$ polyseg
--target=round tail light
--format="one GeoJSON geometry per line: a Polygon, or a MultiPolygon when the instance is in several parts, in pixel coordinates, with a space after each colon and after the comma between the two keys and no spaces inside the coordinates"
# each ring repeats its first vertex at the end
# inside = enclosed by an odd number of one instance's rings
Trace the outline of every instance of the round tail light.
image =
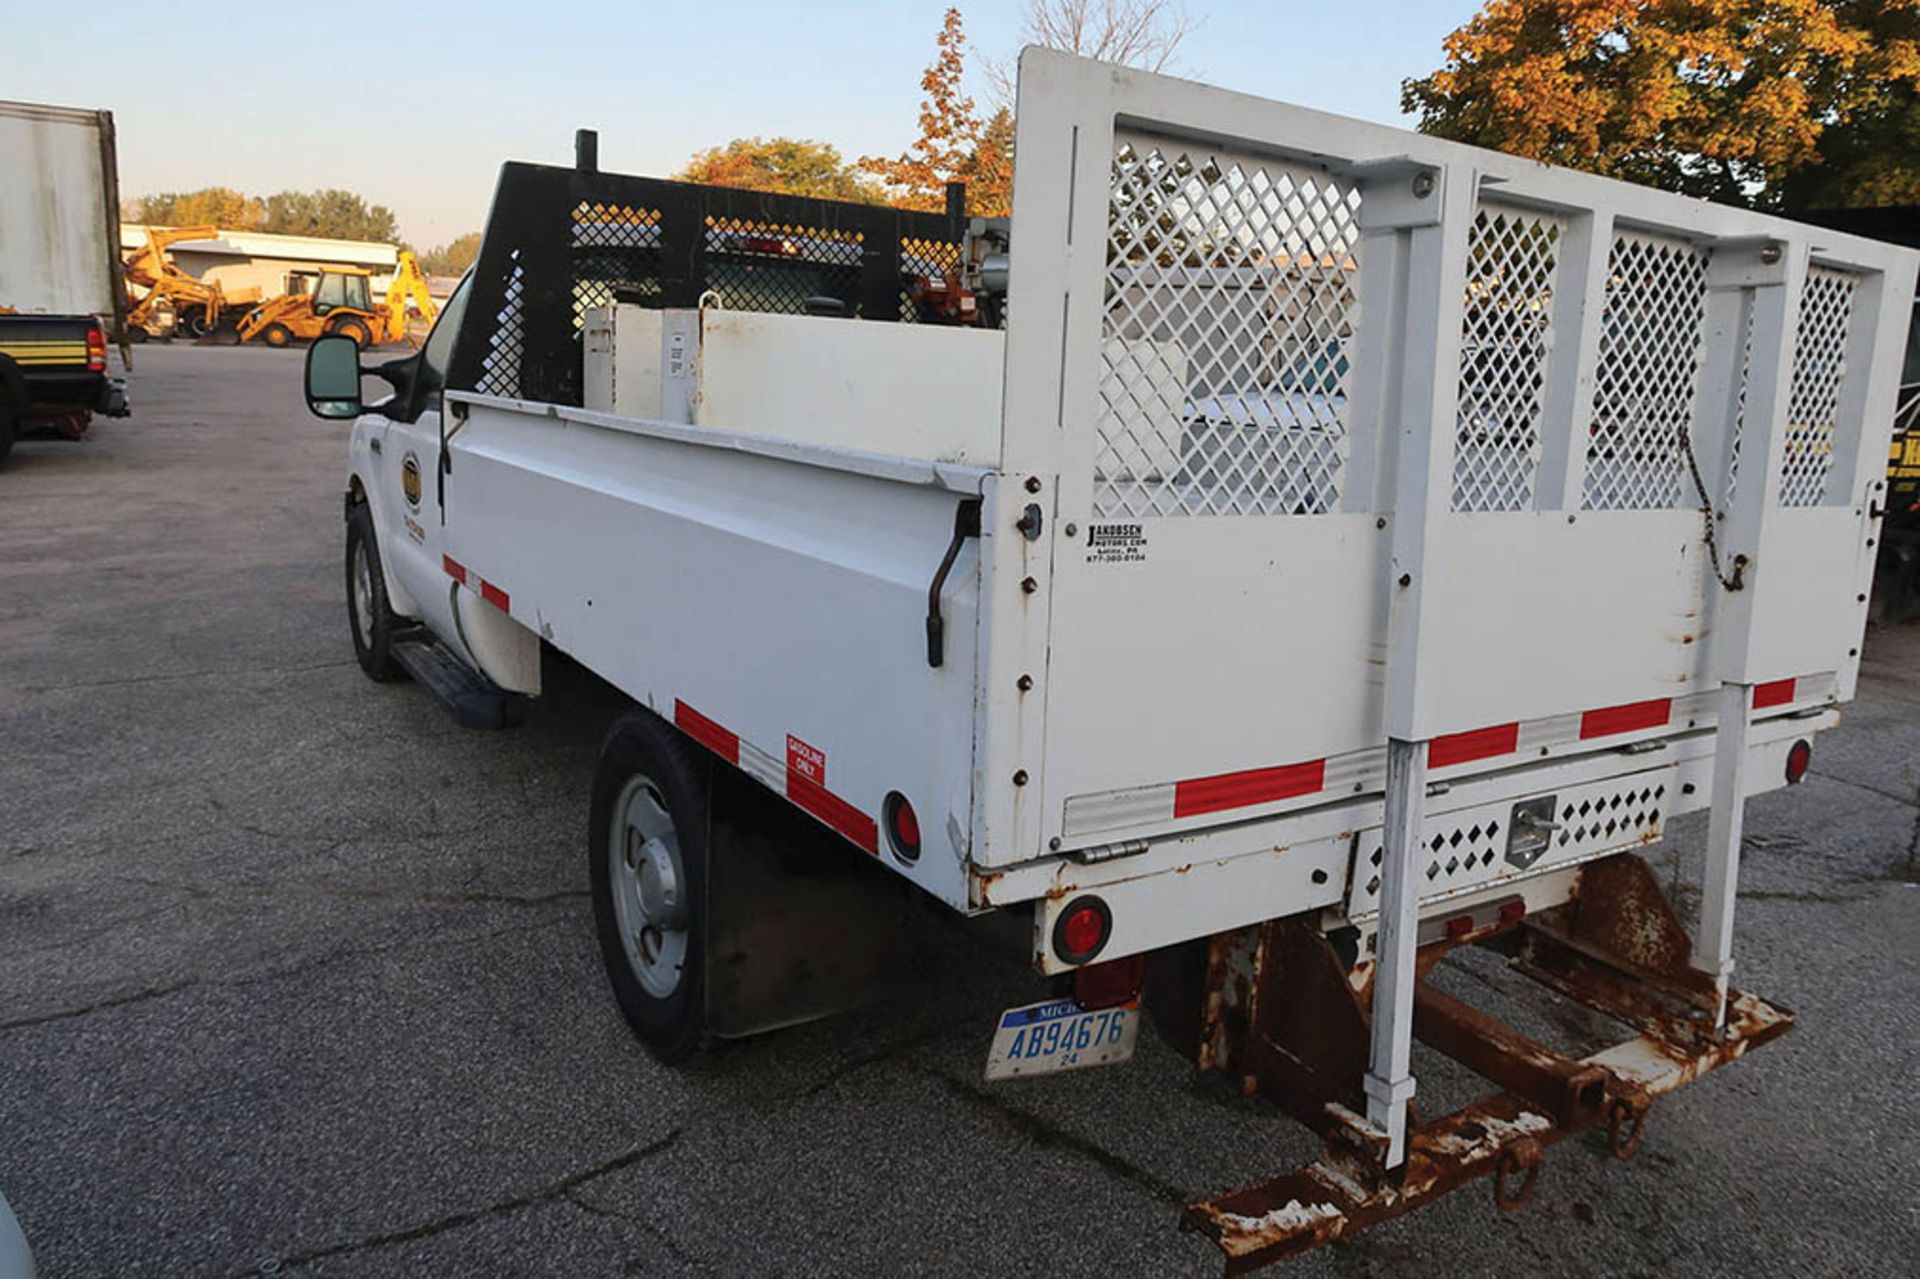
{"type": "Polygon", "coordinates": [[[915,863],[920,855],[921,835],[917,816],[909,801],[898,791],[887,794],[884,805],[884,816],[890,844],[896,856],[904,862],[915,863]]]}
{"type": "Polygon", "coordinates": [[[1053,947],[1058,958],[1064,963],[1078,965],[1088,963],[1104,948],[1110,936],[1112,923],[1111,912],[1106,903],[1097,897],[1085,896],[1070,903],[1057,919],[1053,932],[1053,947]]]}
{"type": "Polygon", "coordinates": [[[1802,781],[1809,770],[1811,759],[1811,743],[1805,739],[1800,739],[1793,744],[1787,755],[1785,770],[1785,778],[1788,784],[1797,784],[1802,781]]]}

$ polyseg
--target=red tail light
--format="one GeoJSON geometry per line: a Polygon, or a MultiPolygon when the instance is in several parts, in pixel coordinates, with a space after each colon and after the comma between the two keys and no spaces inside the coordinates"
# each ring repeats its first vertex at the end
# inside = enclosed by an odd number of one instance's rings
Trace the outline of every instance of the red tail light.
{"type": "Polygon", "coordinates": [[[1146,972],[1146,955],[1141,954],[1077,968],[1074,973],[1074,989],[1076,1002],[1084,1010],[1096,1010],[1128,1003],[1138,996],[1146,972]]]}
{"type": "Polygon", "coordinates": [[[88,369],[93,372],[104,372],[106,368],[106,341],[103,329],[97,321],[88,326],[86,338],[88,369]]]}
{"type": "Polygon", "coordinates": [[[1072,902],[1058,918],[1053,931],[1053,946],[1058,959],[1074,966],[1088,963],[1104,948],[1110,936],[1112,921],[1110,909],[1102,899],[1086,895],[1072,902]]]}
{"type": "Polygon", "coordinates": [[[1788,784],[1797,784],[1802,781],[1809,770],[1811,759],[1811,745],[1808,740],[1802,739],[1795,742],[1788,752],[1785,769],[1785,777],[1788,784]]]}
{"type": "Polygon", "coordinates": [[[901,860],[909,863],[917,861],[920,853],[921,834],[916,814],[909,801],[898,791],[888,793],[884,802],[884,813],[889,839],[894,852],[901,860]]]}

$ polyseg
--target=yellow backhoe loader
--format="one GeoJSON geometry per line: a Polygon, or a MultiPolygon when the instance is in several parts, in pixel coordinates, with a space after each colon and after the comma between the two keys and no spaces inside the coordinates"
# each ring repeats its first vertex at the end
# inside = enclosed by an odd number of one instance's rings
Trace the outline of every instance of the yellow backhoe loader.
{"type": "Polygon", "coordinates": [[[217,327],[224,313],[258,303],[260,296],[258,288],[237,289],[229,293],[216,281],[196,278],[179,269],[167,249],[180,242],[218,238],[220,230],[212,226],[171,228],[145,227],[145,243],[126,260],[124,272],[128,284],[146,289],[144,296],[129,299],[128,335],[134,341],[181,332],[194,337],[205,336],[217,327]]]}
{"type": "Polygon", "coordinates": [[[311,293],[282,294],[261,304],[241,320],[238,331],[242,341],[259,341],[271,346],[285,346],[295,340],[311,340],[325,334],[344,334],[363,347],[409,340],[409,311],[417,312],[430,327],[438,312],[414,253],[402,249],[383,301],[376,305],[371,301],[370,272],[356,268],[323,268],[311,293]]]}

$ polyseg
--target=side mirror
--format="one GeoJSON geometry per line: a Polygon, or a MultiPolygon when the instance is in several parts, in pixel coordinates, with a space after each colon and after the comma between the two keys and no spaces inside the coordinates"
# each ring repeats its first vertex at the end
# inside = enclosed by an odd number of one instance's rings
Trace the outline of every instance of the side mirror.
{"type": "Polygon", "coordinates": [[[352,338],[342,335],[327,335],[316,339],[308,349],[305,366],[305,395],[308,407],[317,416],[328,419],[349,419],[359,416],[362,411],[360,380],[359,348],[352,338]]]}

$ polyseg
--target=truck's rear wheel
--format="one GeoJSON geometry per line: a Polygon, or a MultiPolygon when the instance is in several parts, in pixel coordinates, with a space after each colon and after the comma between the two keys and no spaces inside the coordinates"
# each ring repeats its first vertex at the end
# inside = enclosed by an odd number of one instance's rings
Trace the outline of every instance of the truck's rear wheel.
{"type": "Polygon", "coordinates": [[[707,758],[658,717],[643,711],[628,714],[615,723],[603,744],[593,786],[590,823],[589,872],[597,930],[603,959],[617,1003],[638,1037],[657,1060],[671,1064],[692,1055],[706,1039],[706,912],[709,786],[707,758]]]}
{"type": "Polygon", "coordinates": [[[399,670],[392,654],[392,640],[397,624],[389,602],[369,508],[364,502],[355,506],[348,518],[345,557],[347,605],[356,656],[363,671],[374,680],[384,682],[394,677],[399,670]]]}

